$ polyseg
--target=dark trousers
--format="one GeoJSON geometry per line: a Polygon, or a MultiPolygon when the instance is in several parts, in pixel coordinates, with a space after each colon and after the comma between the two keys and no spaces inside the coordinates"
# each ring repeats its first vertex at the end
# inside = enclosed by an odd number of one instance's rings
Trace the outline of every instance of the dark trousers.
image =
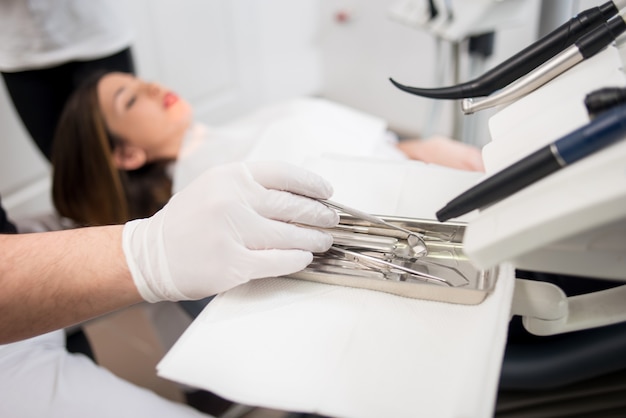
{"type": "Polygon", "coordinates": [[[53,137],[58,121],[68,97],[81,82],[93,72],[103,70],[134,73],[134,66],[130,47],[108,57],[95,60],[70,62],[51,68],[5,73],[1,73],[14,106],[18,114],[30,135],[46,158],[50,160],[53,137]]]}

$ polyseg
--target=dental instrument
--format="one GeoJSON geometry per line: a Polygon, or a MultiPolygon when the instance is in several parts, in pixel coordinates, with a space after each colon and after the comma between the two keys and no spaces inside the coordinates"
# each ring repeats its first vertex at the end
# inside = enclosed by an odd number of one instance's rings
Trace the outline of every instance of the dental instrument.
{"type": "Polygon", "coordinates": [[[403,85],[390,78],[391,83],[399,89],[409,93],[424,97],[439,99],[457,99],[486,96],[504,87],[533,70],[576,42],[580,37],[601,25],[618,13],[620,9],[626,7],[626,0],[616,0],[607,2],[597,7],[590,8],[581,12],[550,33],[476,79],[454,86],[438,88],[419,88],[403,85]]]}
{"type": "Polygon", "coordinates": [[[334,244],[346,247],[357,247],[366,248],[372,251],[376,251],[384,253],[394,253],[399,247],[399,240],[396,238],[383,236],[355,233],[339,230],[332,229],[327,231],[332,235],[334,244]]]}
{"type": "Polygon", "coordinates": [[[324,230],[334,235],[334,243],[329,251],[314,254],[313,261],[303,270],[288,277],[310,281],[379,291],[405,297],[469,305],[480,304],[493,289],[497,269],[478,270],[464,254],[463,243],[465,224],[453,221],[441,223],[436,220],[384,216],[383,220],[391,224],[400,224],[412,231],[420,231],[428,246],[428,255],[414,257],[404,238],[395,238],[405,234],[389,227],[380,226],[342,212],[338,226],[324,230]]]}
{"type": "Polygon", "coordinates": [[[437,219],[443,222],[447,220],[485,206],[507,197],[541,179],[626,137],[626,105],[623,105],[602,113],[594,119],[590,123],[547,145],[499,172],[461,194],[436,213],[437,219]]]}
{"type": "Polygon", "coordinates": [[[463,99],[460,107],[465,114],[470,114],[499,105],[507,104],[535,90],[558,76],[584,60],[593,56],[611,44],[619,36],[626,31],[626,8],[621,13],[585,35],[569,47],[550,60],[520,79],[491,96],[481,100],[470,98],[463,99]]]}
{"type": "Polygon", "coordinates": [[[338,203],[330,200],[325,200],[319,199],[320,202],[331,208],[367,221],[376,224],[381,225],[401,231],[407,234],[406,238],[409,245],[412,249],[416,257],[417,256],[427,255],[427,246],[422,236],[415,232],[391,223],[387,222],[381,218],[347,206],[338,203]]]}
{"type": "Polygon", "coordinates": [[[429,283],[443,285],[452,287],[453,286],[448,280],[432,275],[395,263],[360,252],[351,250],[334,245],[328,250],[332,253],[338,253],[350,260],[368,267],[381,271],[402,276],[403,275],[407,275],[415,279],[429,283]]]}

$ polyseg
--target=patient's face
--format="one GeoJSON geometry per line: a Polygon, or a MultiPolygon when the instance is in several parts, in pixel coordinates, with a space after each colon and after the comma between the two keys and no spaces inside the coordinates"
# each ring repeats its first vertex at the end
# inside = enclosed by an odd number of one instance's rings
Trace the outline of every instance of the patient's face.
{"type": "Polygon", "coordinates": [[[192,120],[192,110],[190,104],[158,84],[146,82],[132,75],[121,73],[111,73],[104,76],[98,83],[98,94],[99,104],[108,128],[114,134],[128,143],[141,148],[145,151],[149,161],[165,158],[176,158],[186,131],[192,120]]]}

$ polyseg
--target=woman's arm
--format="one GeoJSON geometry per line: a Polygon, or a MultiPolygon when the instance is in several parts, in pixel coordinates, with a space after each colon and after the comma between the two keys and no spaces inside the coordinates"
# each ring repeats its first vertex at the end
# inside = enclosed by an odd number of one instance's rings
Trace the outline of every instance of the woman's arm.
{"type": "Polygon", "coordinates": [[[0,316],[0,343],[7,343],[68,326],[123,307],[142,301],[130,274],[122,249],[122,226],[108,226],[53,232],[13,235],[0,235],[0,316]]]}
{"type": "Polygon", "coordinates": [[[484,168],[481,151],[476,147],[442,136],[434,136],[426,139],[408,139],[399,141],[397,145],[400,150],[408,157],[412,159],[434,164],[460,169],[474,171],[484,171],[484,168]]]}

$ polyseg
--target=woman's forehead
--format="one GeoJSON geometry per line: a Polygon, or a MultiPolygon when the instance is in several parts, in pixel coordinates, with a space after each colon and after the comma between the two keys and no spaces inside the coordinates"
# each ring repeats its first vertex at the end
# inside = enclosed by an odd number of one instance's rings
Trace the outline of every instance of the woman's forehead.
{"type": "Polygon", "coordinates": [[[108,73],[99,80],[97,87],[97,94],[99,106],[104,115],[107,120],[115,113],[115,109],[119,107],[116,103],[121,95],[125,91],[135,82],[136,78],[130,74],[120,73],[108,73]]]}
{"type": "Polygon", "coordinates": [[[98,83],[98,93],[104,100],[104,98],[113,96],[119,93],[120,90],[126,87],[137,80],[133,75],[122,73],[108,73],[101,78],[98,83]]]}

